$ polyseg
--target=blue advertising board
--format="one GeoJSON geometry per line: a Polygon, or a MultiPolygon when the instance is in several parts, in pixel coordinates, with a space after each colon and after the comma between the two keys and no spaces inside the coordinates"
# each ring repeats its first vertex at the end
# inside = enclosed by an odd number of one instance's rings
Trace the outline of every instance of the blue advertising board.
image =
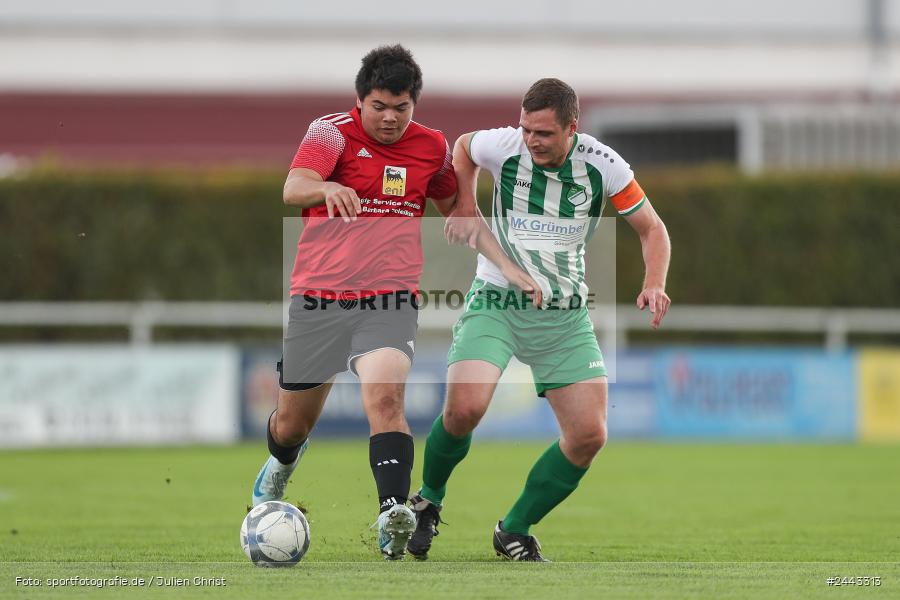
{"type": "Polygon", "coordinates": [[[855,364],[851,353],[827,353],[820,350],[788,350],[678,349],[660,352],[655,356],[654,381],[657,409],[657,434],[664,437],[764,439],[853,439],[857,433],[855,364]]]}
{"type": "MultiPolygon", "coordinates": [[[[768,440],[852,440],[858,434],[856,357],[854,353],[827,353],[818,349],[671,348],[663,350],[619,353],[616,359],[616,382],[610,384],[608,422],[611,439],[636,438],[768,440]]],[[[495,394],[489,410],[476,431],[477,437],[512,438],[552,438],[560,435],[555,418],[546,400],[536,396],[527,367],[513,360],[495,394]]],[[[422,347],[418,351],[406,388],[405,409],[408,422],[415,435],[425,435],[444,404],[446,368],[445,349],[422,347]]],[[[243,356],[241,409],[244,437],[262,438],[267,417],[275,407],[277,376],[273,367],[281,354],[277,348],[246,349],[243,356]]],[[[338,376],[315,431],[317,435],[367,435],[368,424],[362,407],[357,377],[345,373],[338,376]]]]}

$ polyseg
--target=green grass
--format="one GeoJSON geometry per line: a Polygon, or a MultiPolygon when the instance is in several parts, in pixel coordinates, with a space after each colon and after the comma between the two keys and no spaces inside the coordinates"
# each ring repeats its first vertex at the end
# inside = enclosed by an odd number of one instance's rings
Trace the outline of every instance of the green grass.
{"type": "MultiPolygon", "coordinates": [[[[11,451],[0,453],[0,597],[117,597],[136,594],[221,598],[308,597],[509,597],[810,598],[864,594],[868,598],[900,597],[900,446],[681,444],[615,443],[605,449],[576,492],[534,529],[553,565],[511,564],[494,557],[490,543],[491,528],[516,498],[531,463],[543,451],[544,443],[476,443],[451,480],[441,530],[428,562],[383,563],[377,555],[370,526],[377,508],[365,441],[335,442],[315,440],[289,490],[289,500],[301,502],[309,511],[313,545],[303,563],[290,570],[256,569],[244,558],[237,539],[252,482],[266,451],[262,445],[210,448],[11,451]],[[225,578],[226,587],[172,587],[153,584],[147,589],[48,588],[46,577],[116,577],[225,578]],[[828,588],[827,576],[881,576],[881,587],[828,588]],[[16,586],[15,577],[43,578],[42,588],[16,586]]],[[[414,485],[420,473],[420,459],[414,472],[414,485]]]]}

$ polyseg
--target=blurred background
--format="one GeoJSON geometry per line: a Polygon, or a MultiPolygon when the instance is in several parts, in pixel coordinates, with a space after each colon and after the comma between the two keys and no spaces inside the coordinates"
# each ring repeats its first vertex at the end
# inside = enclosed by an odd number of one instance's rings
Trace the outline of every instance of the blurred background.
{"type": "MultiPolygon", "coordinates": [[[[468,130],[516,124],[522,92],[538,77],[562,77],[581,94],[580,130],[596,136],[626,157],[668,227],[674,247],[668,289],[674,303],[661,331],[649,331],[649,317],[633,308],[643,272],[639,241],[622,221],[615,237],[615,317],[595,325],[605,351],[617,359],[617,382],[610,387],[610,427],[613,438],[802,441],[900,441],[900,133],[900,0],[686,1],[641,0],[633,2],[462,0],[442,5],[380,5],[354,0],[332,5],[271,0],[216,0],[133,2],[40,0],[0,4],[0,446],[226,443],[261,438],[263,422],[274,407],[282,321],[282,219],[297,216],[280,203],[284,175],[311,119],[354,107],[353,81],[362,55],[377,45],[400,42],[411,49],[424,70],[425,86],[415,118],[454,139],[468,130]]],[[[422,434],[440,409],[451,315],[426,309],[419,320],[422,340],[406,397],[411,425],[422,434]]],[[[551,437],[556,430],[547,406],[522,382],[502,386],[478,436],[551,437]]],[[[357,388],[349,378],[330,397],[317,434],[366,433],[357,388]]],[[[448,289],[468,289],[475,257],[459,272],[441,283],[448,289]]]]}

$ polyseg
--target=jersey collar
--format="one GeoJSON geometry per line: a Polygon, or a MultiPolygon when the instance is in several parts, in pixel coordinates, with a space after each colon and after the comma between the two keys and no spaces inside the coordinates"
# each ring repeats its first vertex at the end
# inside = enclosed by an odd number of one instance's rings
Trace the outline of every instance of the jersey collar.
{"type": "Polygon", "coordinates": [[[556,173],[562,170],[570,159],[578,143],[578,135],[576,131],[573,136],[573,141],[564,161],[559,167],[554,168],[546,167],[542,167],[536,164],[532,161],[533,166],[539,170],[545,172],[551,172],[556,173]]]}

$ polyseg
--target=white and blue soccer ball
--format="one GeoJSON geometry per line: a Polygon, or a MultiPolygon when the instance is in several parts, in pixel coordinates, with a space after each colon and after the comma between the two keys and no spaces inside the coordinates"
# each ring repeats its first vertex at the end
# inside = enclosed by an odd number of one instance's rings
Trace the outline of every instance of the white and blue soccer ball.
{"type": "Polygon", "coordinates": [[[279,501],[268,501],[260,504],[252,509],[244,519],[240,533],[241,546],[250,561],[260,567],[288,567],[297,564],[308,550],[310,541],[309,524],[303,513],[293,505],[279,501]]]}

